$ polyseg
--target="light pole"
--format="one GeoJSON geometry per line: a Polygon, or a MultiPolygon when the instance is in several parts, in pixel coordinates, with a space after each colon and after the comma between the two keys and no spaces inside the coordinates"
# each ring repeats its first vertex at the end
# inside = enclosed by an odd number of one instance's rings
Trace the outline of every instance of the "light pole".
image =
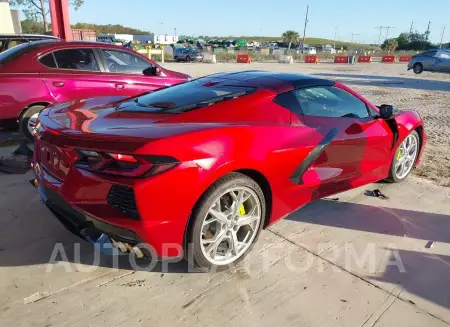
{"type": "Polygon", "coordinates": [[[303,55],[304,51],[304,47],[306,31],[307,23],[309,22],[308,18],[309,10],[309,5],[307,5],[307,9],[305,18],[304,29],[302,44],[302,50],[301,52],[303,55]]]}
{"type": "Polygon", "coordinates": [[[335,28],[334,41],[333,48],[336,49],[336,42],[337,30],[337,26],[335,26],[335,28]]]}
{"type": "Polygon", "coordinates": [[[442,49],[443,41],[443,39],[445,31],[446,26],[444,26],[442,32],[441,36],[440,49],[442,49]]]}

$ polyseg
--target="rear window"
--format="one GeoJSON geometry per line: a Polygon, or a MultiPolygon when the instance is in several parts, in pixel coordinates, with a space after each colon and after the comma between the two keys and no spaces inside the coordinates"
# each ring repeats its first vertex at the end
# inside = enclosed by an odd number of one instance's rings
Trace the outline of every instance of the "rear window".
{"type": "Polygon", "coordinates": [[[1,53],[0,54],[0,64],[6,62],[7,60],[11,60],[15,58],[25,51],[29,46],[32,43],[22,43],[5,51],[1,53]]]}
{"type": "Polygon", "coordinates": [[[46,67],[53,68],[57,68],[57,66],[54,58],[53,53],[51,53],[46,55],[40,59],[39,58],[40,63],[46,66],[46,67]]]}
{"type": "Polygon", "coordinates": [[[6,62],[14,59],[25,53],[33,48],[50,43],[55,42],[55,40],[39,40],[41,41],[28,42],[17,45],[5,51],[0,53],[0,64],[6,63],[6,62]]]}
{"type": "MultiPolygon", "coordinates": [[[[153,92],[133,99],[143,111],[148,112],[175,113],[179,113],[225,101],[252,93],[257,90],[254,88],[220,84],[209,82],[201,79],[180,84],[153,92]]],[[[127,110],[125,105],[124,110],[127,110]]]]}

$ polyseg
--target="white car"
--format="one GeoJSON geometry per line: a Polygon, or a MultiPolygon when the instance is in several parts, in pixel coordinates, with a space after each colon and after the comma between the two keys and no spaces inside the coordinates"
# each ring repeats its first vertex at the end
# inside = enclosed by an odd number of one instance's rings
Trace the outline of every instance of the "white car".
{"type": "Polygon", "coordinates": [[[325,50],[324,48],[322,52],[324,53],[335,54],[336,54],[336,50],[333,48],[325,48],[325,50]]]}
{"type": "MultiPolygon", "coordinates": [[[[308,46],[304,46],[303,49],[303,53],[306,54],[311,55],[315,55],[317,52],[315,47],[308,46]]],[[[297,52],[300,53],[302,50],[301,46],[297,52]]]]}

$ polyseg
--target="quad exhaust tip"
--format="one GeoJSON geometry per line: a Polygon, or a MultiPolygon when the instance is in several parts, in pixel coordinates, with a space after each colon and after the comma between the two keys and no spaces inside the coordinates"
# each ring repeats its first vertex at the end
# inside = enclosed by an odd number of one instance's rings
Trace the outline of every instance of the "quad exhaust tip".
{"type": "Polygon", "coordinates": [[[127,252],[135,254],[137,258],[142,258],[144,257],[144,253],[138,247],[132,246],[128,243],[117,241],[111,238],[112,243],[114,247],[118,249],[123,253],[127,253],[127,252]]]}

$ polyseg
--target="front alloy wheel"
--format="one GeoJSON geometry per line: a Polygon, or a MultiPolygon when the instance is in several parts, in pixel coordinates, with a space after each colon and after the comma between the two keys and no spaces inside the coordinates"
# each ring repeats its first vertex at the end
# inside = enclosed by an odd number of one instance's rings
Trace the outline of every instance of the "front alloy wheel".
{"type": "Polygon", "coordinates": [[[414,131],[409,134],[399,146],[396,151],[391,167],[390,176],[390,180],[396,182],[400,182],[404,180],[410,173],[416,161],[419,151],[419,137],[416,131],[414,131]]]}
{"type": "Polygon", "coordinates": [[[205,194],[201,205],[195,219],[192,237],[192,243],[195,265],[200,268],[225,267],[238,261],[249,251],[256,240],[261,229],[265,212],[264,196],[258,184],[247,176],[237,173],[233,173],[224,177],[211,187],[205,194]]]}

